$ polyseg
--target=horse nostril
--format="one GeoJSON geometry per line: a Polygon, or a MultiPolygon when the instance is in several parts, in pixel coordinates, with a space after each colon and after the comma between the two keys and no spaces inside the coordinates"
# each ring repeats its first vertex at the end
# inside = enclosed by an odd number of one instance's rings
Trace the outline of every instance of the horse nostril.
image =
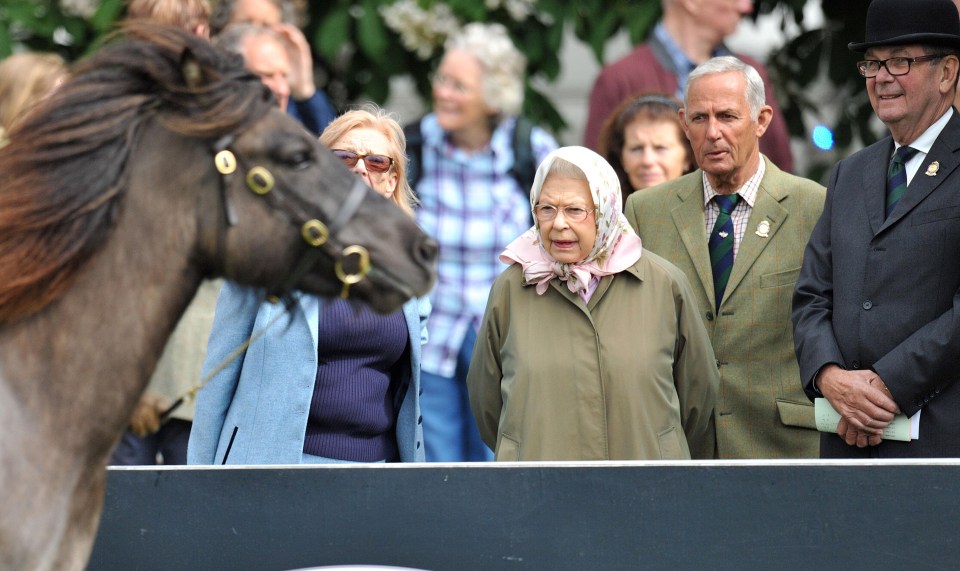
{"type": "Polygon", "coordinates": [[[428,236],[426,236],[418,243],[413,252],[420,262],[427,263],[431,263],[436,260],[439,248],[437,242],[428,236]]]}

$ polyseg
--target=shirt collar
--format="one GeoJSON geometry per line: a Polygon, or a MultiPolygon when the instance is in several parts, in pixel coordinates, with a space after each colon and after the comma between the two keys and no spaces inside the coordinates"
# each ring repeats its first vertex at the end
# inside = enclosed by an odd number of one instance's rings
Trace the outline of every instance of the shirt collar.
{"type": "MultiPolygon", "coordinates": [[[[954,112],[953,107],[950,107],[942,116],[925,130],[919,137],[909,144],[910,147],[915,149],[926,155],[930,150],[942,131],[946,126],[954,112]]],[[[895,142],[894,152],[902,145],[895,142]]]]}
{"type": "MultiPolygon", "coordinates": [[[[687,57],[675,40],[670,35],[661,20],[655,27],[653,33],[665,50],[671,61],[676,72],[678,83],[677,95],[682,101],[687,81],[689,75],[697,65],[687,57]]],[[[721,42],[712,52],[713,57],[728,55],[732,55],[729,49],[721,42]]]]}
{"type": "MultiPolygon", "coordinates": [[[[760,183],[765,173],[765,158],[761,154],[758,168],[754,175],[743,184],[736,192],[752,209],[754,206],[758,192],[760,183]]],[[[711,184],[707,176],[706,172],[702,172],[702,177],[704,193],[704,206],[706,207],[714,197],[718,194],[711,184]]]]}

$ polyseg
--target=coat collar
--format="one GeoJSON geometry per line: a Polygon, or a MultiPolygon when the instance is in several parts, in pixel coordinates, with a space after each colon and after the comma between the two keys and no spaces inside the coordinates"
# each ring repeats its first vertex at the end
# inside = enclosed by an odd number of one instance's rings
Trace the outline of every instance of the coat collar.
{"type": "Polygon", "coordinates": [[[900,203],[890,217],[885,219],[886,185],[887,164],[893,151],[893,138],[888,138],[877,148],[885,150],[882,154],[878,152],[873,153],[865,166],[863,174],[863,187],[867,189],[882,189],[878,192],[871,191],[867,192],[866,201],[870,223],[875,235],[895,224],[915,208],[928,196],[943,184],[960,165],[960,114],[955,112],[931,148],[910,183],[900,203]],[[939,167],[933,176],[926,174],[933,162],[938,162],[939,167]]]}

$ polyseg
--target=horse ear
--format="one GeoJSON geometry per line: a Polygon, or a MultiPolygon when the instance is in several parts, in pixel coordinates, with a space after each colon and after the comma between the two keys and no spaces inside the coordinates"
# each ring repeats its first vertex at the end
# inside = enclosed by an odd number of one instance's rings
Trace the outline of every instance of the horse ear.
{"type": "Polygon", "coordinates": [[[203,76],[202,67],[190,49],[186,48],[181,56],[181,71],[185,84],[191,89],[199,87],[203,81],[203,76]]]}

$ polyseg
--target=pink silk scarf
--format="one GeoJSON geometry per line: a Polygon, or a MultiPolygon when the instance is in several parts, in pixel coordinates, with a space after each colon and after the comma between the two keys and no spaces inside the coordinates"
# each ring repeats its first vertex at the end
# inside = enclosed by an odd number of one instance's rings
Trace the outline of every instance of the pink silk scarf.
{"type": "Polygon", "coordinates": [[[579,167],[586,175],[596,210],[597,236],[592,250],[584,260],[571,264],[559,263],[542,248],[538,223],[507,246],[500,256],[501,261],[508,264],[518,263],[522,266],[525,283],[529,285],[536,284],[536,293],[543,296],[553,278],[565,282],[570,291],[578,294],[585,303],[589,301],[602,276],[616,274],[630,267],[638,261],[642,252],[641,240],[632,229],[623,214],[619,180],[611,166],[600,156],[587,148],[574,146],[559,148],[546,157],[538,169],[531,191],[531,208],[537,204],[544,181],[555,159],[561,158],[579,167]]]}

